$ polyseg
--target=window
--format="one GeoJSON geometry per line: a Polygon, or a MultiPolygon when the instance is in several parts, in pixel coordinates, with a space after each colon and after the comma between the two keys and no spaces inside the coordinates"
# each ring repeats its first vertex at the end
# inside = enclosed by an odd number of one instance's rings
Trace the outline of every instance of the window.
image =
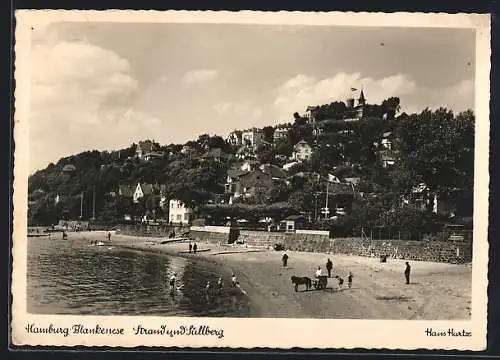
{"type": "Polygon", "coordinates": [[[184,215],[184,219],[185,221],[189,221],[189,213],[185,213],[184,215]]]}
{"type": "Polygon", "coordinates": [[[174,215],[173,216],[172,214],[170,218],[172,222],[174,219],[174,215]]]}
{"type": "Polygon", "coordinates": [[[183,215],[179,214],[177,216],[177,221],[181,221],[182,220],[182,216],[183,215]]]}

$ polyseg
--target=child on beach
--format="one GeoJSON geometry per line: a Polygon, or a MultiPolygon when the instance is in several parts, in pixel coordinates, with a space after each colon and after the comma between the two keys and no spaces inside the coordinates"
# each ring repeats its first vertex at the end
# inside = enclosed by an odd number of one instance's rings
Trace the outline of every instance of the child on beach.
{"type": "Polygon", "coordinates": [[[352,286],[352,284],[353,276],[351,272],[349,272],[348,281],[348,288],[351,288],[352,286]]]}
{"type": "Polygon", "coordinates": [[[338,278],[339,286],[339,290],[342,289],[343,284],[344,282],[343,278],[339,276],[338,278]]]}
{"type": "Polygon", "coordinates": [[[232,286],[235,287],[238,285],[238,282],[234,273],[233,272],[231,280],[232,282],[232,286]]]}

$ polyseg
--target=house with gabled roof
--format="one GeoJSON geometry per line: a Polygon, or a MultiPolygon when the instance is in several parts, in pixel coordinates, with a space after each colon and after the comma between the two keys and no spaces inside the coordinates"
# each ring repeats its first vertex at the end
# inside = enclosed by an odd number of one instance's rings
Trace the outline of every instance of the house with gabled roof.
{"type": "Polygon", "coordinates": [[[201,156],[202,160],[202,161],[211,160],[218,162],[220,162],[222,159],[224,155],[221,149],[219,148],[215,148],[208,151],[201,156]]]}

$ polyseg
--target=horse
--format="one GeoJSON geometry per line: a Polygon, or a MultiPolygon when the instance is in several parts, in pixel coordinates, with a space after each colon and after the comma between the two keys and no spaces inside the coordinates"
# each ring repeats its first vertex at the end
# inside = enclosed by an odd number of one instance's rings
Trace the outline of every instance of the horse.
{"type": "Polygon", "coordinates": [[[312,286],[312,282],[310,278],[308,277],[300,277],[292,276],[291,278],[292,284],[294,284],[295,291],[297,292],[298,290],[298,286],[301,285],[305,285],[306,287],[306,291],[310,290],[312,286]]]}

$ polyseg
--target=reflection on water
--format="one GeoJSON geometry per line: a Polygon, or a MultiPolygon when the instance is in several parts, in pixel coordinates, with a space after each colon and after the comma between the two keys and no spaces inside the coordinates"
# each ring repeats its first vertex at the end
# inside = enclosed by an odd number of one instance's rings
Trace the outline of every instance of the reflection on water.
{"type": "MultiPolygon", "coordinates": [[[[87,240],[52,240],[45,238],[28,238],[28,268],[27,311],[31,313],[51,314],[136,315],[140,314],[174,316],[248,316],[248,298],[240,294],[224,291],[221,295],[205,296],[204,287],[208,280],[214,282],[221,273],[213,265],[182,258],[125,249],[114,246],[89,246],[87,240]],[[178,275],[176,290],[172,293],[169,287],[169,278],[175,271],[178,275]]],[[[226,284],[230,278],[225,274],[226,284]]]]}

